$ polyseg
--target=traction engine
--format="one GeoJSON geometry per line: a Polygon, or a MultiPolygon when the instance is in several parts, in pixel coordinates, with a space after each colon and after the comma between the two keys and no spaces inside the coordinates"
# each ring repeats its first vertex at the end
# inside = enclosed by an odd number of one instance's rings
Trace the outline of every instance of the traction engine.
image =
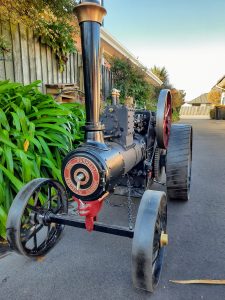
{"type": "Polygon", "coordinates": [[[168,237],[166,228],[167,220],[167,199],[182,201],[187,201],[189,197],[191,174],[192,146],[192,129],[190,125],[175,124],[171,126],[172,108],[172,102],[170,90],[161,90],[156,113],[146,110],[137,110],[129,106],[118,104],[118,91],[113,89],[112,104],[107,106],[100,118],[100,29],[106,10],[100,4],[99,0],[80,1],[74,9],[79,21],[81,31],[84,77],[86,113],[85,142],[64,158],[62,168],[62,175],[64,186],[55,180],[49,179],[36,179],[25,185],[15,198],[9,213],[7,225],[7,237],[12,249],[25,256],[34,257],[45,255],[57,242],[65,225],[86,229],[90,232],[95,231],[132,238],[132,277],[135,287],[152,292],[158,283],[162,264],[164,249],[168,242],[168,237]],[[128,215],[131,214],[130,208],[135,191],[142,195],[135,223],[135,226],[129,217],[129,227],[124,227],[104,224],[97,221],[98,215],[106,201],[107,197],[116,192],[126,194],[128,198],[128,215]],[[162,176],[166,177],[166,193],[150,189],[154,182],[161,183],[162,176]],[[77,206],[77,215],[68,213],[68,201],[71,197],[75,202],[77,206]]]}

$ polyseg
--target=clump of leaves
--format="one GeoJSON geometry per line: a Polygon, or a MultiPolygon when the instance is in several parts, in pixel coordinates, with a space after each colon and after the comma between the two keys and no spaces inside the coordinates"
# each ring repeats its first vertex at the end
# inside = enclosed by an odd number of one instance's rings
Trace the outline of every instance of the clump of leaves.
{"type": "Polygon", "coordinates": [[[154,97],[154,88],[146,79],[146,75],[145,70],[143,70],[139,67],[134,65],[129,59],[121,59],[116,57],[110,58],[111,70],[114,76],[114,83],[116,88],[120,90],[121,94],[121,99],[123,102],[123,99],[130,96],[134,98],[137,106],[141,107],[146,106],[152,96],[154,97]]]}
{"type": "Polygon", "coordinates": [[[10,52],[11,51],[10,46],[6,39],[3,35],[0,35],[0,54],[6,54],[10,52]]]}
{"type": "Polygon", "coordinates": [[[83,140],[83,134],[80,127],[84,125],[85,120],[84,109],[78,104],[65,105],[56,103],[51,96],[42,94],[38,89],[39,80],[26,86],[17,83],[11,83],[8,81],[0,81],[0,236],[5,237],[5,230],[7,214],[13,199],[22,186],[31,180],[39,177],[54,178],[61,181],[61,168],[62,158],[81,141],[83,140]]]}
{"type": "Polygon", "coordinates": [[[58,18],[63,18],[68,19],[71,15],[76,1],[70,0],[13,0],[15,1],[9,0],[1,0],[0,5],[0,9],[2,13],[1,17],[5,19],[5,18],[9,18],[13,21],[20,21],[32,23],[37,21],[37,15],[47,9],[50,9],[54,15],[58,18]]]}
{"type": "Polygon", "coordinates": [[[68,59],[68,54],[76,52],[75,43],[73,37],[74,28],[64,21],[55,19],[51,20],[47,20],[43,18],[40,19],[35,28],[35,33],[40,39],[43,44],[46,44],[51,47],[56,56],[58,60],[60,72],[64,72],[64,67],[68,59]]]}

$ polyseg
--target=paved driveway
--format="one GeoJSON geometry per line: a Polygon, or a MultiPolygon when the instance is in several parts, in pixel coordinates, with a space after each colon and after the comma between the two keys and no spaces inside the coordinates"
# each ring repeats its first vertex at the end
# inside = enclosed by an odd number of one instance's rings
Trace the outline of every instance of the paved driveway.
{"type": "MultiPolygon", "coordinates": [[[[127,239],[98,233],[89,234],[80,229],[66,228],[63,239],[57,245],[47,256],[43,261],[33,261],[17,255],[12,254],[0,260],[0,300],[11,300],[20,299],[26,300],[51,299],[78,300],[123,299],[182,300],[197,299],[220,300],[225,299],[225,286],[176,285],[169,282],[170,279],[192,279],[207,278],[216,279],[225,278],[225,121],[216,121],[201,120],[197,121],[185,121],[194,125],[194,136],[193,173],[191,191],[191,200],[187,203],[169,203],[168,226],[170,238],[170,243],[166,253],[161,281],[154,295],[135,290],[132,286],[130,272],[131,240],[127,239]]],[[[102,215],[102,220],[111,221],[118,224],[124,224],[126,220],[126,208],[106,207],[102,215]]],[[[121,202],[123,200],[119,197],[113,201],[121,202]]]]}

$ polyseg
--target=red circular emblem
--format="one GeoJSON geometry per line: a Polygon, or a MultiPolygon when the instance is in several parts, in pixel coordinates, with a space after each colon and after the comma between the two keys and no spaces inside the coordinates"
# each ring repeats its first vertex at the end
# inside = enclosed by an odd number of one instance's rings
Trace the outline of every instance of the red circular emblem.
{"type": "MultiPolygon", "coordinates": [[[[98,170],[95,164],[90,160],[84,157],[75,157],[70,160],[66,165],[65,169],[64,170],[64,175],[65,181],[69,189],[77,195],[84,196],[88,196],[94,193],[97,189],[99,185],[100,181],[99,171],[98,170]],[[77,190],[77,186],[73,183],[72,178],[74,178],[74,174],[71,174],[71,169],[78,164],[86,166],[89,170],[92,175],[92,181],[89,187],[85,189],[82,188],[82,183],[79,190],[77,190]]],[[[79,171],[84,173],[85,175],[87,171],[84,168],[82,172],[82,166],[79,170],[79,171]]]]}

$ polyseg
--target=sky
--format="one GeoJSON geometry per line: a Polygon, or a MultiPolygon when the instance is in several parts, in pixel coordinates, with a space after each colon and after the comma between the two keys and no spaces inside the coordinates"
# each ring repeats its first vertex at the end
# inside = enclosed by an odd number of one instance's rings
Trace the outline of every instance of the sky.
{"type": "Polygon", "coordinates": [[[104,0],[104,4],[108,12],[105,18],[105,28],[133,54],[144,65],[149,68],[155,65],[161,67],[165,66],[169,74],[170,83],[177,89],[182,89],[186,91],[186,101],[191,100],[203,93],[208,92],[225,73],[225,0],[141,0],[137,1],[131,0],[104,0]]]}

